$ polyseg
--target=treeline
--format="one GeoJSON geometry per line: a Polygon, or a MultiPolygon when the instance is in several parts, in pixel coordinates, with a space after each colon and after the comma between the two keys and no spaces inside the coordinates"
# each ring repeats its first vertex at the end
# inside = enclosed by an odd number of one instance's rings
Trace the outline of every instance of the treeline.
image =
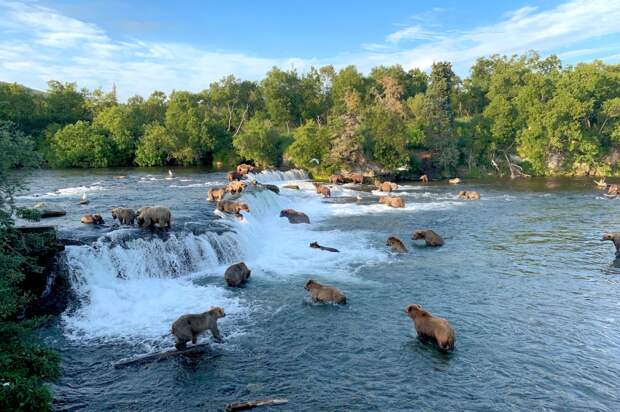
{"type": "Polygon", "coordinates": [[[366,77],[352,66],[337,71],[329,65],[300,74],[293,70],[284,71],[274,67],[261,82],[243,81],[230,76],[197,93],[174,91],[169,96],[156,91],[147,98],[135,96],[120,104],[114,92],[79,90],[75,84],[50,81],[47,93],[36,92],[16,84],[0,84],[0,120],[12,121],[20,131],[33,137],[37,150],[50,167],[87,167],[231,164],[242,159],[264,166],[292,165],[326,173],[342,169],[402,170],[439,175],[522,172],[539,175],[556,174],[617,174],[620,155],[620,65],[607,65],[600,61],[564,67],[555,55],[544,59],[533,52],[522,56],[494,56],[478,59],[464,80],[455,75],[449,62],[434,63],[430,75],[418,69],[406,71],[400,66],[376,67],[366,77]]]}

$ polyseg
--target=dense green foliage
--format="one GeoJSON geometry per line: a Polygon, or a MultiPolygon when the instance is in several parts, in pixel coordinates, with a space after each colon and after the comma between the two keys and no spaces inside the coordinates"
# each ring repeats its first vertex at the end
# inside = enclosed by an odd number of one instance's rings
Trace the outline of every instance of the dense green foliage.
{"type": "Polygon", "coordinates": [[[23,132],[35,136],[37,149],[52,167],[102,167],[122,165],[156,166],[167,164],[188,165],[253,161],[263,166],[277,166],[283,162],[324,172],[347,168],[396,169],[438,174],[524,171],[534,174],[617,174],[620,155],[620,66],[596,62],[564,67],[554,55],[544,59],[533,52],[523,56],[478,58],[465,80],[456,76],[449,62],[436,62],[429,74],[416,69],[406,71],[401,66],[376,67],[366,77],[351,65],[337,72],[331,65],[310,70],[305,74],[273,68],[261,82],[242,81],[230,76],[197,93],[174,91],[169,97],[158,91],[146,99],[136,95],[124,103],[117,102],[115,92],[78,90],[75,84],[50,83],[47,93],[35,92],[15,84],[0,83],[0,120],[11,120],[23,132]]]}
{"type": "Polygon", "coordinates": [[[0,411],[35,411],[48,410],[51,400],[51,394],[44,384],[44,380],[56,378],[59,374],[58,359],[57,355],[39,344],[33,333],[42,320],[29,320],[24,318],[24,310],[33,297],[28,285],[28,277],[42,274],[42,269],[38,264],[37,255],[44,254],[50,240],[37,236],[26,235],[15,229],[11,217],[14,211],[13,196],[20,184],[12,172],[13,168],[31,166],[38,161],[32,149],[32,139],[20,131],[10,122],[0,122],[0,411]]]}

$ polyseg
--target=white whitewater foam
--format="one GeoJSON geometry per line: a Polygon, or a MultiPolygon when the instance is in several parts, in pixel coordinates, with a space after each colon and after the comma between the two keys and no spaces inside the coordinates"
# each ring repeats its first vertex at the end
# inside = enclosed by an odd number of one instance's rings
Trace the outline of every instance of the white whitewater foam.
{"type": "MultiPolygon", "coordinates": [[[[205,311],[212,306],[223,306],[228,314],[238,315],[244,312],[242,303],[237,299],[229,296],[225,288],[214,286],[200,286],[193,283],[190,275],[201,271],[215,268],[238,260],[238,245],[230,232],[219,235],[212,233],[197,236],[190,233],[179,237],[172,235],[165,241],[158,239],[134,239],[123,242],[97,242],[95,246],[68,246],[66,252],[72,285],[81,302],[76,311],[64,315],[63,320],[68,336],[77,339],[95,339],[102,340],[136,338],[157,340],[164,336],[168,336],[171,323],[181,314],[205,311]]],[[[232,322],[228,316],[222,323],[232,322]]]]}
{"type": "Polygon", "coordinates": [[[81,186],[64,188],[58,189],[53,192],[48,192],[44,194],[30,194],[26,195],[18,196],[18,198],[23,199],[31,199],[35,198],[38,199],[70,197],[81,197],[84,193],[89,192],[94,192],[108,190],[102,186],[98,183],[92,185],[88,186],[81,186]]]}
{"type": "Polygon", "coordinates": [[[251,173],[247,175],[249,180],[255,180],[261,183],[278,182],[285,181],[304,180],[308,178],[307,172],[299,169],[290,169],[292,170],[285,171],[271,170],[263,171],[257,174],[251,173]]]}

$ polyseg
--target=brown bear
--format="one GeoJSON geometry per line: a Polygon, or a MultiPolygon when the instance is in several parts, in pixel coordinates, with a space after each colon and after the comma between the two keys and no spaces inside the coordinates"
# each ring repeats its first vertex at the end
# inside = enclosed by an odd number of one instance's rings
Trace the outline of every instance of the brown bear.
{"type": "Polygon", "coordinates": [[[310,279],[306,283],[304,287],[309,293],[313,301],[323,303],[346,304],[346,296],[337,288],[333,286],[327,285],[323,285],[318,282],[314,280],[310,279]]]}
{"type": "Polygon", "coordinates": [[[246,175],[249,173],[254,171],[254,167],[252,165],[246,164],[239,164],[236,169],[237,173],[241,175],[246,175]]]}
{"type": "Polygon", "coordinates": [[[478,200],[480,199],[480,195],[478,192],[474,191],[460,191],[458,195],[459,199],[470,200],[478,200]]]}
{"type": "Polygon", "coordinates": [[[392,183],[392,182],[387,181],[385,182],[380,182],[375,185],[379,191],[386,192],[390,192],[395,190],[399,187],[396,183],[392,183]]]}
{"type": "Polygon", "coordinates": [[[436,233],[433,230],[427,229],[425,230],[418,230],[414,232],[411,238],[413,240],[425,240],[426,246],[437,247],[442,246],[444,243],[443,239],[436,233]]]}
{"type": "Polygon", "coordinates": [[[614,232],[610,233],[605,233],[601,239],[601,241],[611,241],[613,242],[616,249],[616,258],[620,257],[620,232],[614,232]]]}
{"type": "Polygon", "coordinates": [[[620,195],[620,189],[618,185],[616,184],[612,184],[608,185],[608,191],[607,196],[610,197],[616,197],[620,195]]]}
{"type": "Polygon", "coordinates": [[[231,213],[236,215],[241,216],[240,212],[242,211],[251,212],[248,206],[246,203],[233,201],[222,200],[217,202],[217,210],[226,213],[231,213]]]}
{"type": "Polygon", "coordinates": [[[405,309],[406,314],[413,320],[418,337],[423,341],[431,340],[436,343],[440,351],[447,352],[454,349],[455,339],[455,334],[453,329],[447,320],[433,315],[426,311],[419,305],[412,304],[405,309]]]}
{"type": "Polygon", "coordinates": [[[349,173],[345,175],[345,178],[349,181],[353,183],[362,184],[364,183],[364,178],[362,174],[353,173],[349,173]]]}
{"type": "Polygon", "coordinates": [[[227,191],[227,187],[215,187],[210,189],[209,188],[207,200],[211,202],[215,201],[219,201],[223,199],[227,191]]]}
{"type": "Polygon", "coordinates": [[[245,189],[247,185],[243,182],[237,181],[231,181],[228,185],[226,189],[226,191],[234,195],[242,193],[245,189]]]}
{"type": "Polygon", "coordinates": [[[404,253],[408,252],[408,251],[403,242],[398,238],[394,236],[389,236],[385,245],[390,246],[391,250],[395,252],[404,253]]]}
{"type": "Polygon", "coordinates": [[[428,177],[425,173],[424,175],[420,176],[419,180],[423,183],[428,183],[429,181],[428,177]]]}
{"type": "Polygon", "coordinates": [[[279,187],[275,185],[271,184],[262,184],[261,186],[268,190],[269,190],[277,194],[279,194],[279,187]]]}
{"type": "Polygon", "coordinates": [[[335,252],[339,252],[339,250],[335,248],[322,246],[317,243],[319,242],[313,242],[308,245],[312,248],[319,249],[324,251],[335,252]]]}
{"type": "Polygon", "coordinates": [[[118,207],[111,210],[111,214],[113,219],[118,219],[121,225],[133,225],[136,217],[136,213],[131,209],[127,208],[118,207]]]}
{"type": "Polygon", "coordinates": [[[105,223],[102,217],[98,214],[90,214],[81,217],[80,222],[84,224],[91,224],[100,225],[105,223]]]}
{"type": "Polygon", "coordinates": [[[309,218],[305,213],[296,211],[292,209],[285,209],[280,212],[280,217],[287,217],[289,221],[289,223],[293,224],[297,224],[304,223],[310,224],[310,220],[309,218]]]}
{"type": "Polygon", "coordinates": [[[247,282],[251,274],[251,270],[246,266],[244,262],[239,262],[228,267],[224,274],[224,278],[228,286],[233,287],[238,287],[247,282]]]}
{"type": "Polygon", "coordinates": [[[331,197],[331,192],[329,188],[329,187],[326,186],[321,184],[321,183],[314,182],[313,184],[315,187],[316,193],[319,194],[323,195],[326,198],[331,197]]]}
{"type": "Polygon", "coordinates": [[[385,204],[390,207],[395,208],[403,208],[405,207],[405,203],[403,199],[401,197],[397,196],[383,196],[379,198],[379,203],[381,203],[385,204]]]}
{"type": "Polygon", "coordinates": [[[193,345],[197,343],[197,337],[206,330],[210,330],[214,339],[218,342],[223,342],[217,324],[217,319],[225,317],[224,309],[220,307],[213,307],[206,312],[199,314],[187,314],[180,317],[172,324],[171,332],[176,338],[175,347],[179,350],[185,349],[187,342],[191,341],[193,345]]]}
{"type": "Polygon", "coordinates": [[[166,228],[170,228],[171,222],[171,212],[169,208],[162,206],[156,206],[152,207],[144,207],[139,209],[137,215],[136,219],[138,224],[143,227],[151,227],[156,224],[162,229],[166,228]]]}
{"type": "Polygon", "coordinates": [[[339,174],[334,174],[336,175],[331,175],[329,179],[330,183],[335,184],[341,184],[345,183],[345,179],[343,175],[339,174]]]}
{"type": "Polygon", "coordinates": [[[245,177],[243,175],[237,172],[233,171],[227,173],[227,180],[230,182],[237,180],[241,180],[245,177]]]}

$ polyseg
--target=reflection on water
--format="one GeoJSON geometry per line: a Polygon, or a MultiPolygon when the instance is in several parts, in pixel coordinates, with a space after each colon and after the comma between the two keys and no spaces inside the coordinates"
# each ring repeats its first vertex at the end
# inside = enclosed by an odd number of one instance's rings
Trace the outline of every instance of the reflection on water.
{"type": "Polygon", "coordinates": [[[32,176],[29,192],[17,200],[25,205],[41,201],[66,208],[67,216],[57,219],[63,237],[85,240],[89,246],[72,246],[66,251],[78,300],[44,335],[62,354],[65,376],[53,387],[59,409],[112,410],[221,410],[225,403],[242,399],[286,397],[290,403],[276,410],[306,411],[327,410],[620,410],[620,347],[619,318],[620,268],[611,243],[600,242],[601,232],[620,231],[620,201],[605,199],[589,179],[482,180],[457,186],[406,184],[397,191],[408,203],[404,210],[388,209],[376,204],[376,193],[347,186],[333,190],[334,199],[320,199],[299,173],[259,175],[255,177],[283,186],[293,179],[303,190],[282,189],[279,196],[268,191],[243,195],[252,212],[241,221],[218,218],[205,196],[209,187],[224,183],[224,174],[188,169],[174,170],[174,179],[166,180],[167,170],[125,170],[117,171],[41,171],[32,176]],[[202,362],[175,360],[139,367],[116,370],[109,363],[125,357],[172,346],[167,327],[180,313],[200,311],[219,304],[230,313],[220,325],[226,343],[212,346],[222,356],[202,362]],[[173,210],[173,232],[167,237],[150,236],[141,231],[79,225],[81,214],[100,212],[108,219],[111,206],[138,206],[162,203],[173,210]],[[418,341],[403,308],[410,303],[420,303],[433,313],[451,320],[457,334],[456,350],[447,356],[418,341]],[[309,277],[338,286],[348,297],[347,307],[308,305],[303,284],[309,277]],[[228,264],[242,258],[253,271],[245,289],[226,289],[221,275],[228,264]],[[409,240],[413,230],[431,227],[447,241],[441,249],[417,247],[409,240]],[[278,213],[288,206],[304,212],[311,217],[312,225],[289,225],[278,213]],[[386,250],[385,239],[392,234],[402,238],[410,252],[399,256],[386,250]],[[476,203],[456,200],[457,190],[478,190],[483,198],[476,203]],[[341,249],[338,255],[308,248],[311,241],[341,249]],[[76,204],[86,187],[91,203],[85,207],[76,204]]]}

